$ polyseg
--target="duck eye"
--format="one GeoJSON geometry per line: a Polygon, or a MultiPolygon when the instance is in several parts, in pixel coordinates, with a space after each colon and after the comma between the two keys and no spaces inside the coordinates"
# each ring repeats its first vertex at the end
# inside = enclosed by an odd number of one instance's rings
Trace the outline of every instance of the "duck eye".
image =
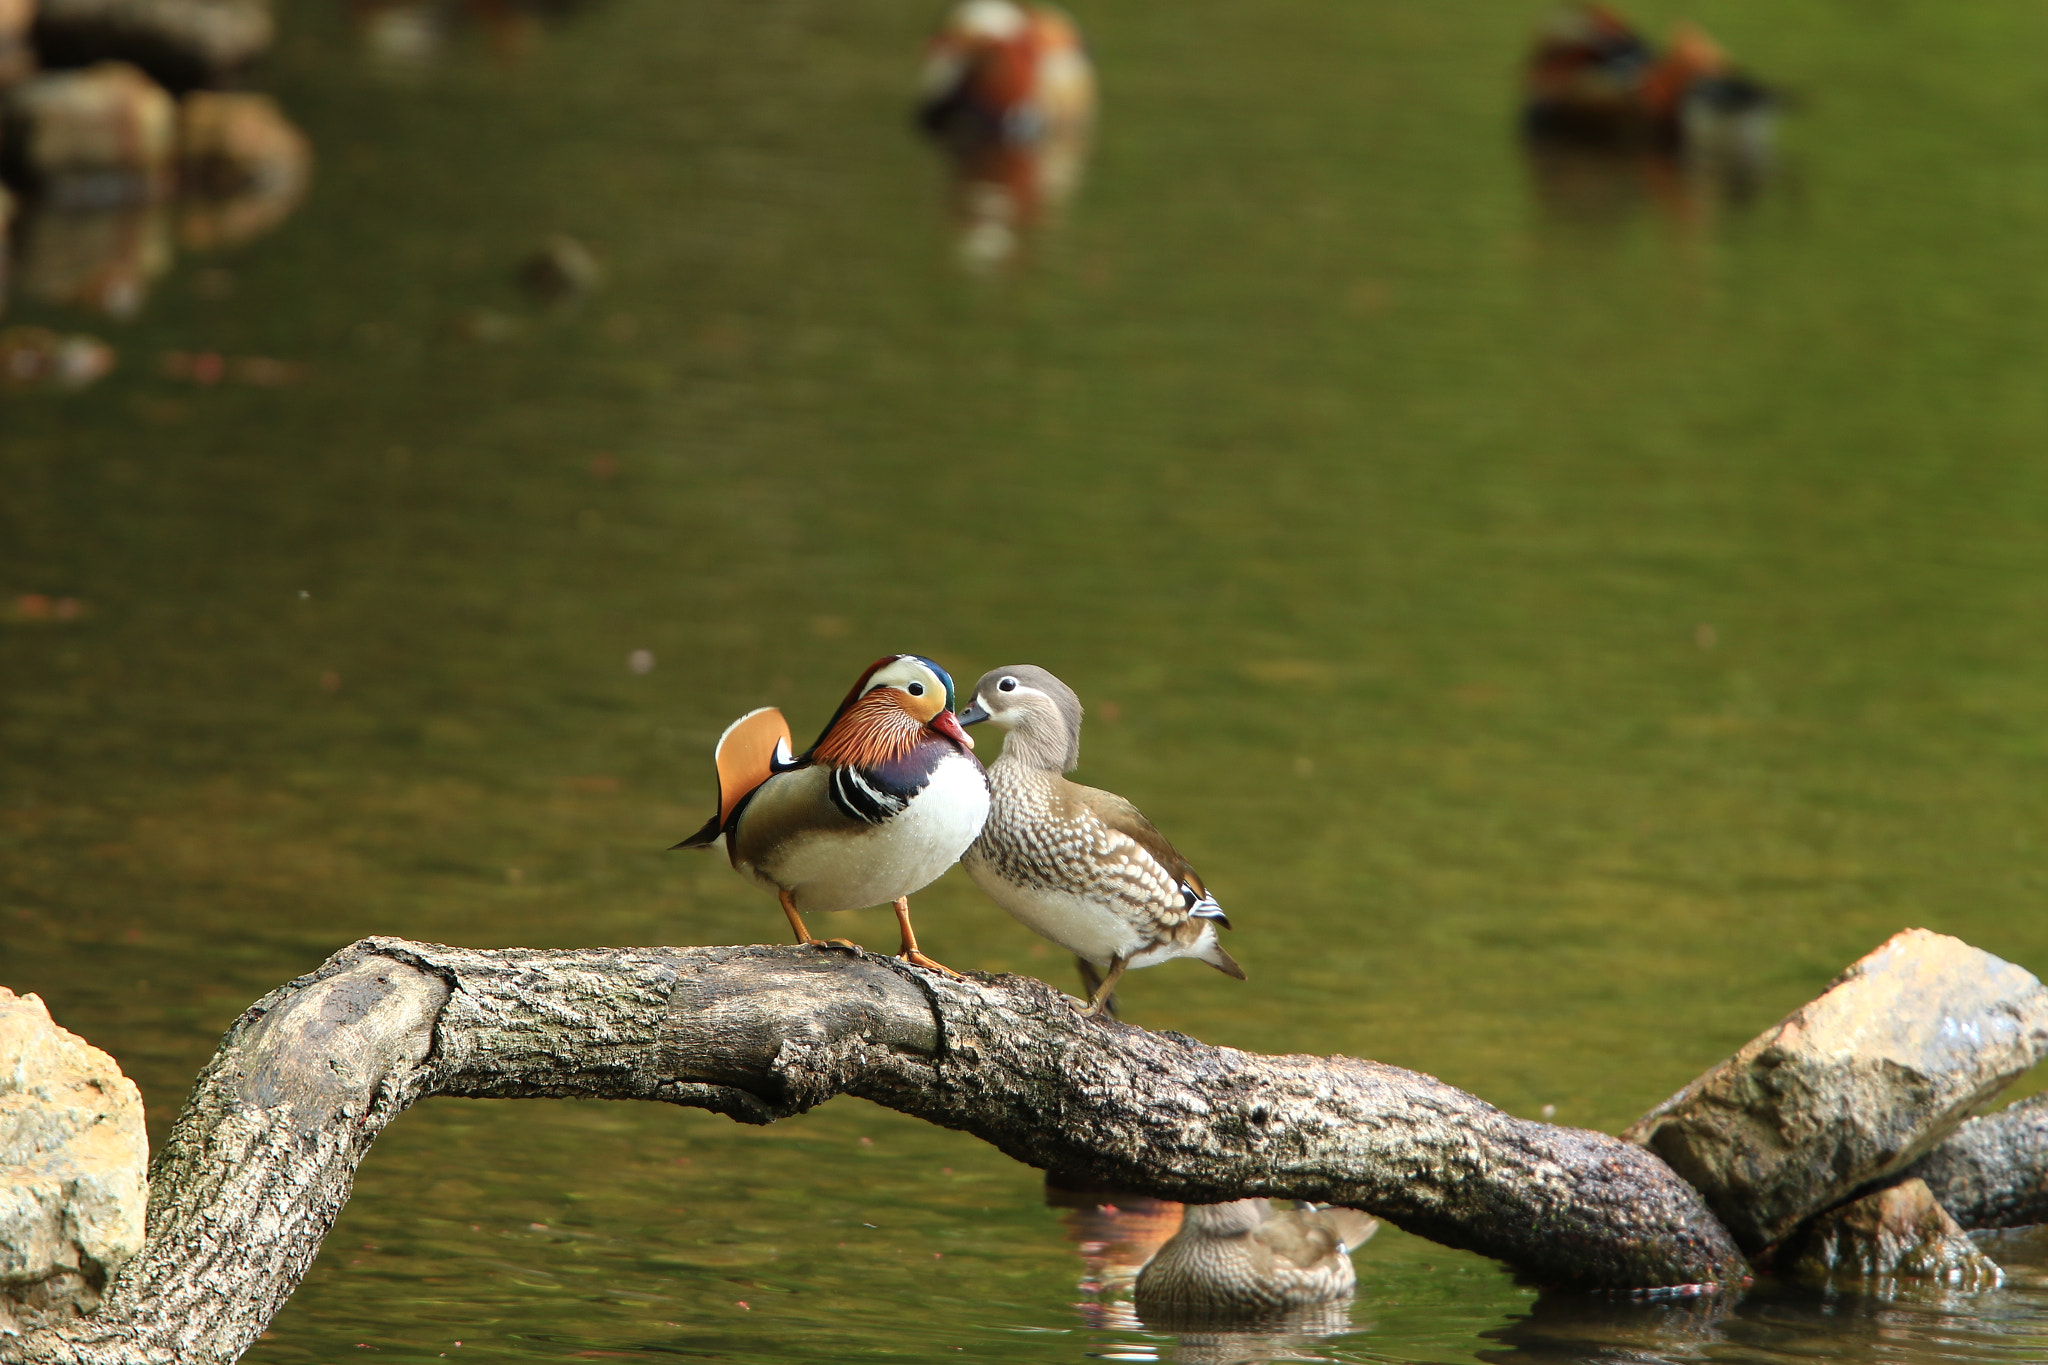
{"type": "Polygon", "coordinates": [[[921,682],[913,681],[907,685],[906,690],[911,696],[920,696],[924,695],[926,689],[921,682]]]}
{"type": "Polygon", "coordinates": [[[1018,685],[1017,680],[1013,677],[1005,677],[999,681],[998,686],[999,691],[1007,693],[1015,691],[1018,685]]]}

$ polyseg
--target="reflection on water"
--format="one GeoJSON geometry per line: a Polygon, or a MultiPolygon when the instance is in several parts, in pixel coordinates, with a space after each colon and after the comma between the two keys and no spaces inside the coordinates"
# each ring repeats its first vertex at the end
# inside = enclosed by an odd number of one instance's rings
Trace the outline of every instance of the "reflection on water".
{"type": "MultiPolygon", "coordinates": [[[[1090,160],[1086,208],[1002,291],[963,282],[931,203],[932,150],[905,134],[905,71],[942,7],[609,3],[525,32],[521,61],[498,60],[487,8],[373,6],[450,36],[404,81],[383,80],[337,0],[280,0],[281,43],[258,76],[318,150],[318,174],[286,225],[166,270],[184,215],[18,220],[9,346],[32,363],[92,327],[124,353],[94,388],[0,398],[0,978],[118,1057],[143,1088],[157,1140],[223,1028],[252,1000],[368,932],[478,944],[746,943],[767,930],[744,884],[660,852],[708,801],[704,755],[729,717],[762,699],[833,695],[865,660],[912,639],[960,673],[1039,657],[1093,703],[1081,779],[1126,794],[1193,847],[1242,920],[1250,988],[1188,976],[1136,1002],[1135,1022],[1250,1050],[1362,1054],[1436,1074],[1514,1112],[1614,1131],[1804,999],[1890,931],[1918,922],[2046,969],[2048,647],[2042,235],[2039,16],[1866,7],[1805,13],[1731,0],[1708,16],[1733,51],[1815,97],[1788,129],[1806,191],[1799,215],[1691,209],[1704,250],[1682,280],[1595,213],[1549,212],[1507,137],[1525,21],[1488,4],[1091,6],[1078,14],[1114,99],[1090,160]],[[586,244],[606,276],[586,307],[552,308],[523,294],[517,267],[558,233],[586,244]]],[[[1974,1300],[1869,1299],[1769,1286],[1717,1307],[1541,1302],[1496,1264],[1384,1230],[1361,1256],[1352,1318],[1224,1343],[1153,1331],[1118,1311],[1123,1275],[1168,1216],[1125,1234],[1045,1206],[1039,1175],[966,1138],[846,1100],[762,1131],[651,1106],[434,1102],[381,1137],[337,1230],[251,1365],[622,1354],[797,1362],[1322,1356],[1337,1361],[2039,1359],[2048,1304],[2040,1254],[1998,1247],[2008,1286],[1974,1300]]],[[[1068,962],[952,875],[920,900],[956,967],[1064,978],[1068,962]]],[[[1689,192],[1633,167],[1606,193],[1640,217],[1689,192]]]]}
{"type": "MultiPolygon", "coordinates": [[[[1789,1280],[1765,1279],[1747,1291],[1667,1302],[1607,1302],[1576,1295],[1543,1294],[1531,1306],[1528,1315],[1483,1335],[1503,1345],[1477,1354],[1495,1365],[1565,1365],[1736,1359],[1761,1365],[1787,1365],[1818,1358],[1847,1361],[1905,1360],[2006,1361],[2048,1349],[2048,1301],[2037,1294],[1961,1293],[1938,1286],[1895,1282],[1889,1294],[1810,1288],[1789,1280]]],[[[1985,1249],[2036,1277],[2048,1266],[2048,1243],[2037,1229],[1998,1238],[1985,1249]]]]}
{"type": "Polygon", "coordinates": [[[589,0],[345,0],[357,41],[372,61],[387,71],[419,70],[446,61],[459,38],[468,30],[482,34],[489,51],[498,59],[516,59],[529,53],[546,23],[586,5],[589,0]]]}

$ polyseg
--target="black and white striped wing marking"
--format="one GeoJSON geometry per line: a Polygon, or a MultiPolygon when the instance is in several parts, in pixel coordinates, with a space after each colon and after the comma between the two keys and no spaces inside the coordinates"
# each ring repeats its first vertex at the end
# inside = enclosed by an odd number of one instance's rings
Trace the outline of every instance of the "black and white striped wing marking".
{"type": "Polygon", "coordinates": [[[872,782],[853,766],[832,769],[828,787],[831,800],[847,816],[868,824],[881,824],[899,813],[908,805],[909,797],[872,782]]]}

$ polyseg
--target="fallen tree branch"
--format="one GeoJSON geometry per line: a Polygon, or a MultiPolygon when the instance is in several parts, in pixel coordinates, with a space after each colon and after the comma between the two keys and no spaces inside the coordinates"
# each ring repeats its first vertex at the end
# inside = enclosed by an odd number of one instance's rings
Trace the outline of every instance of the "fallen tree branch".
{"type": "Polygon", "coordinates": [[[1343,1057],[1261,1056],[1080,1015],[1076,1002],[1040,982],[1014,977],[952,981],[879,958],[788,947],[481,951],[367,938],[250,1007],[232,1026],[153,1165],[147,1245],[114,1279],[96,1316],[0,1343],[7,1362],[232,1361],[292,1293],[348,1196],[356,1167],[383,1126],[424,1096],[641,1098],[709,1109],[752,1124],[796,1114],[842,1092],[975,1135],[1028,1164],[1158,1197],[1205,1203],[1258,1194],[1362,1207],[1427,1238],[1499,1258],[1541,1284],[1624,1290],[1731,1282],[1747,1275],[1744,1259],[1697,1194],[1651,1154],[1602,1134],[1519,1120],[1426,1075],[1343,1057]]]}
{"type": "Polygon", "coordinates": [[[2048,1223],[2048,1092],[1991,1114],[1968,1121],[1906,1173],[1924,1179],[1940,1204],[1966,1229],[2008,1228],[2048,1223]]]}

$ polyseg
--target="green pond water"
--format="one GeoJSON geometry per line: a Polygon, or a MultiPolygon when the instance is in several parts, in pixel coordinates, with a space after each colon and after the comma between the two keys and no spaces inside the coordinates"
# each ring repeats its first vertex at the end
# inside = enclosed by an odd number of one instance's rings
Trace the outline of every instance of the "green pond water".
{"type": "MultiPolygon", "coordinates": [[[[90,391],[0,396],[0,593],[75,597],[78,619],[0,622],[0,979],[118,1058],[143,1089],[157,1142],[223,1029],[248,1002],[366,933],[484,946],[780,942],[782,916],[716,857],[663,852],[709,810],[711,741],[740,710],[777,703],[805,739],[877,654],[927,652],[965,681],[1009,661],[1049,665],[1092,705],[1079,775],[1144,805],[1218,891],[1248,982],[1181,961],[1128,978],[1126,1018],[1249,1049],[1363,1055],[1436,1074],[1517,1114],[1613,1131],[1796,1005],[1895,929],[1922,924],[2048,972],[2048,87],[2048,10],[1714,0],[1687,10],[1796,99],[1775,171],[1750,200],[1678,195],[1628,171],[1558,188],[1512,137],[1513,68],[1540,6],[1198,1],[1080,8],[1106,92],[1099,136],[1078,198],[1006,266],[965,269],[941,165],[909,132],[907,98],[934,4],[614,0],[504,40],[456,23],[439,58],[378,57],[338,3],[287,0],[278,52],[259,75],[319,148],[314,191],[293,219],[243,248],[180,257],[128,322],[17,297],[8,318],[105,335],[122,364],[90,391]],[[552,231],[591,242],[607,279],[581,306],[548,310],[518,292],[511,267],[552,231]],[[303,363],[299,383],[202,387],[165,375],[160,356],[199,349],[303,363]]],[[[1320,1338],[1175,1338],[1094,1307],[1082,1258],[1038,1176],[970,1138],[846,1099],[762,1131],[664,1106],[428,1101],[382,1138],[314,1269],[249,1361],[691,1357],[716,1360],[2029,1361],[2048,1354],[2048,1239],[1997,1239],[2014,1281],[1994,1294],[1883,1299],[1766,1284],[1732,1307],[1602,1305],[1538,1294],[1493,1263],[1389,1230],[1361,1250],[1349,1331],[1320,1338]]],[[[924,946],[956,967],[1072,979],[1070,962],[1000,914],[956,871],[916,899],[924,946]]],[[[829,924],[879,948],[895,940],[882,910],[829,924]]]]}

